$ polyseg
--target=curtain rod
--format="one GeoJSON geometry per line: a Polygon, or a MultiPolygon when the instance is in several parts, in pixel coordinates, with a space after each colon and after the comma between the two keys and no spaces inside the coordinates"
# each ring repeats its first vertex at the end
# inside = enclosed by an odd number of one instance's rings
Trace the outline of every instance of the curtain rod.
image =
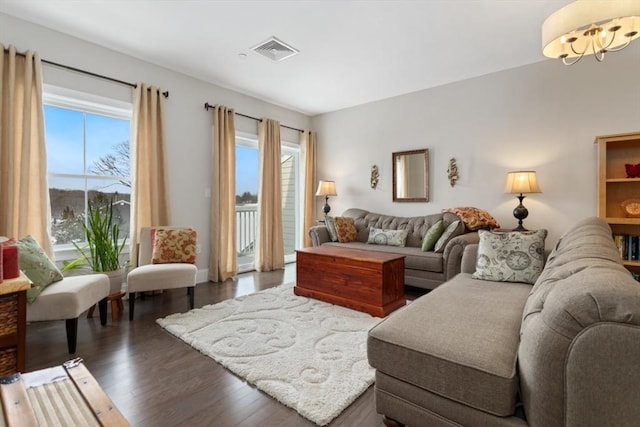
{"type": "MultiPolygon", "coordinates": [[[[95,77],[135,88],[138,84],[128,82],[110,77],[77,68],[44,59],[41,59],[41,62],[49,65],[80,73],[95,77]]],[[[165,91],[161,93],[165,98],[169,98],[169,91],[165,91]]],[[[20,52],[15,53],[20,56],[25,56],[25,54],[20,52]]],[[[8,51],[8,48],[3,50],[8,51]]]]}
{"type": "MultiPolygon", "coordinates": [[[[234,114],[243,117],[251,119],[257,121],[262,121],[262,119],[247,115],[237,112],[234,111],[234,114]]],[[[304,130],[280,124],[281,127],[289,129],[300,132],[304,132],[304,130]]],[[[214,105],[210,104],[207,102],[205,102],[204,107],[207,111],[211,108],[214,108],[214,105]]]]}

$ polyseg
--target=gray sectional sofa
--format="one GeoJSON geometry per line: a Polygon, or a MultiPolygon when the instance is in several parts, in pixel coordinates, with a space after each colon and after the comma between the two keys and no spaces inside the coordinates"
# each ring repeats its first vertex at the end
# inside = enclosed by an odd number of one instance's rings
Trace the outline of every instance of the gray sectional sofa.
{"type": "Polygon", "coordinates": [[[346,243],[332,242],[326,226],[322,225],[311,227],[309,233],[313,246],[326,245],[333,245],[373,251],[396,253],[405,256],[405,284],[426,289],[433,289],[460,272],[463,249],[468,245],[479,241],[477,232],[470,232],[464,228],[465,224],[461,223],[462,234],[452,238],[445,246],[442,252],[422,251],[422,243],[424,236],[428,229],[441,219],[446,226],[460,219],[455,215],[451,213],[442,213],[413,217],[400,217],[379,214],[360,209],[353,208],[345,211],[341,216],[353,218],[358,235],[358,241],[346,243]],[[370,227],[394,230],[409,230],[405,247],[367,244],[370,227]]]}
{"type": "Polygon", "coordinates": [[[617,426],[638,426],[640,422],[640,286],[622,265],[608,225],[598,218],[589,218],[578,223],[561,238],[548,257],[543,270],[534,285],[473,279],[471,274],[476,266],[478,244],[465,247],[461,274],[391,315],[370,331],[368,341],[369,364],[376,369],[375,394],[377,412],[385,415],[386,425],[433,426],[617,426]]]}

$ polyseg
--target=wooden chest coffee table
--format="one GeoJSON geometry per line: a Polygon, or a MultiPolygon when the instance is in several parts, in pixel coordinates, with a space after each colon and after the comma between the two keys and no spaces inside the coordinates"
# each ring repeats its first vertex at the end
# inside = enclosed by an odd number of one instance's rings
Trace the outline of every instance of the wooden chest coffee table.
{"type": "Polygon", "coordinates": [[[372,316],[383,317],[406,304],[404,292],[404,256],[399,255],[323,245],[323,246],[302,249],[297,251],[296,269],[297,273],[294,294],[317,299],[371,314],[372,316]]]}

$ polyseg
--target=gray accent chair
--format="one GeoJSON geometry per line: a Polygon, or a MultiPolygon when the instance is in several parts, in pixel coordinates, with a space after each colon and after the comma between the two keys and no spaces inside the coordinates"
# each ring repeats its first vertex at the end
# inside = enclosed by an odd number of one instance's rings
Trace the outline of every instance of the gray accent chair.
{"type": "Polygon", "coordinates": [[[589,218],[578,223],[562,237],[548,257],[544,269],[534,285],[472,279],[478,246],[470,245],[465,248],[462,265],[463,272],[431,292],[392,314],[370,331],[367,346],[369,362],[376,370],[375,395],[377,411],[385,416],[385,425],[436,426],[606,426],[627,427],[639,425],[640,415],[640,286],[622,265],[619,253],[612,240],[610,227],[601,219],[589,218]]]}

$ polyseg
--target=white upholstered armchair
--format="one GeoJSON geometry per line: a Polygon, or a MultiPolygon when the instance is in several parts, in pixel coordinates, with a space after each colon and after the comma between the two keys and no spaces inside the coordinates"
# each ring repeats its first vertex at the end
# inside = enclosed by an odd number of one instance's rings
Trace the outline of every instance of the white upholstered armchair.
{"type": "Polygon", "coordinates": [[[190,309],[194,309],[194,290],[196,282],[197,267],[195,266],[196,234],[195,230],[185,227],[156,226],[158,227],[144,227],[140,230],[138,254],[138,266],[129,272],[127,276],[127,284],[129,295],[129,319],[133,320],[136,293],[141,292],[187,287],[190,309]]]}

